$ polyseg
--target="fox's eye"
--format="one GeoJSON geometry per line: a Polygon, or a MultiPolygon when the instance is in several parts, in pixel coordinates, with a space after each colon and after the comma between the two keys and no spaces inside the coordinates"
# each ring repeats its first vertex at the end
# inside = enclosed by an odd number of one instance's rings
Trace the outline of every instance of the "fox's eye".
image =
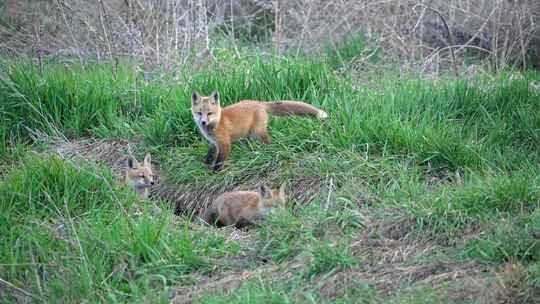
{"type": "Polygon", "coordinates": [[[197,113],[200,117],[202,114],[201,112],[197,112],[197,113]]]}
{"type": "Polygon", "coordinates": [[[209,112],[207,115],[209,116],[215,114],[213,112],[209,112]]]}
{"type": "Polygon", "coordinates": [[[140,178],[143,178],[146,177],[142,174],[143,175],[139,175],[140,178]]]}

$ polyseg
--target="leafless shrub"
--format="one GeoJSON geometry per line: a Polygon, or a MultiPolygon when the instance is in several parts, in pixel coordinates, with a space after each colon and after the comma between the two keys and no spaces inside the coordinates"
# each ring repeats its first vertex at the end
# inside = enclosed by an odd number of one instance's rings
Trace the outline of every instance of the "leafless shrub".
{"type": "Polygon", "coordinates": [[[454,50],[462,59],[465,52],[475,56],[490,57],[497,69],[503,68],[510,64],[518,64],[525,65],[528,59],[538,60],[540,53],[539,32],[540,4],[534,1],[485,0],[478,1],[462,0],[443,1],[431,0],[383,0],[347,1],[295,0],[287,2],[289,7],[283,28],[288,30],[284,43],[298,43],[297,48],[312,51],[320,49],[322,42],[327,39],[335,41],[351,33],[361,31],[365,33],[368,40],[375,41],[382,51],[391,58],[398,58],[405,63],[414,63],[423,62],[421,70],[439,70],[441,65],[447,64],[451,58],[449,50],[454,50]],[[444,25],[446,19],[451,33],[449,38],[444,25]],[[441,18],[433,12],[440,12],[441,18]]]}
{"type": "Polygon", "coordinates": [[[86,59],[94,59],[98,61],[123,57],[133,57],[145,64],[157,63],[171,69],[174,64],[184,62],[192,49],[208,46],[211,22],[205,2],[201,0],[181,1],[166,0],[158,1],[112,0],[108,1],[54,0],[35,3],[31,1],[10,1],[4,4],[6,8],[4,16],[8,22],[4,25],[0,25],[0,34],[2,38],[1,48],[6,53],[19,54],[21,50],[37,51],[44,54],[69,55],[86,59]]]}
{"type": "MultiPolygon", "coordinates": [[[[496,71],[510,65],[524,66],[530,63],[540,65],[540,3],[532,0],[449,0],[336,0],[332,1],[316,0],[242,0],[238,1],[198,0],[97,0],[91,1],[73,0],[22,1],[16,0],[5,0],[0,20],[0,47],[5,54],[19,54],[24,50],[39,54],[38,59],[48,55],[75,58],[82,61],[93,58],[97,61],[131,57],[142,63],[145,69],[156,64],[172,71],[190,58],[192,50],[211,49],[216,40],[227,37],[235,46],[239,39],[261,44],[278,52],[313,53],[321,52],[350,35],[361,32],[365,35],[366,42],[389,58],[399,59],[403,64],[424,72],[436,73],[453,62],[450,50],[454,51],[459,61],[469,55],[489,59],[496,71]],[[447,22],[451,35],[444,29],[447,22]]],[[[351,65],[368,63],[369,53],[358,54],[361,60],[351,60],[351,65]]]]}

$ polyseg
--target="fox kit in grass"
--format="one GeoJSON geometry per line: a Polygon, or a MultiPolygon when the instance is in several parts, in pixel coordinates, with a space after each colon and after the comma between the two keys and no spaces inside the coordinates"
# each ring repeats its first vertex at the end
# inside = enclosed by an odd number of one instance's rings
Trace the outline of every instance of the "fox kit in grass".
{"type": "Polygon", "coordinates": [[[209,97],[201,96],[196,92],[192,92],[192,113],[195,121],[202,134],[210,143],[209,151],[204,161],[212,166],[212,169],[216,171],[221,169],[224,161],[229,157],[231,147],[231,143],[241,138],[252,137],[259,139],[263,143],[268,145],[271,141],[267,128],[269,114],[280,116],[298,115],[301,116],[312,116],[321,119],[328,117],[327,113],[308,104],[295,101],[262,102],[253,100],[244,100],[232,105],[222,108],[220,106],[218,91],[213,91],[209,97]]]}
{"type": "Polygon", "coordinates": [[[155,176],[153,175],[151,163],[151,158],[150,154],[146,154],[142,165],[134,158],[131,156],[127,159],[126,164],[125,183],[131,188],[142,198],[148,198],[149,189],[155,182],[155,176]]]}
{"type": "Polygon", "coordinates": [[[235,225],[238,229],[250,225],[256,225],[266,218],[266,216],[277,208],[281,208],[285,206],[285,202],[284,183],[279,190],[273,190],[265,185],[260,185],[256,191],[241,191],[227,192],[222,194],[215,199],[211,206],[204,211],[202,219],[209,224],[216,224],[219,226],[224,226],[235,225]]]}

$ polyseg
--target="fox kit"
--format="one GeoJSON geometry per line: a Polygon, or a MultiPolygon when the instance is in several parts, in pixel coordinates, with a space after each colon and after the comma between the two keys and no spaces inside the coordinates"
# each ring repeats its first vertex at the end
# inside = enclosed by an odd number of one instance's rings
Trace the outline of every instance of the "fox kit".
{"type": "Polygon", "coordinates": [[[260,185],[256,191],[241,191],[227,192],[222,194],[215,199],[211,206],[204,211],[202,219],[209,224],[216,224],[219,226],[224,226],[235,225],[238,229],[250,225],[257,225],[260,221],[264,220],[269,213],[279,208],[284,207],[285,203],[284,183],[279,190],[273,190],[265,185],[260,185]]]}
{"type": "Polygon", "coordinates": [[[262,102],[253,100],[245,100],[223,108],[220,107],[219,96],[219,92],[215,91],[208,97],[201,96],[196,92],[192,92],[192,113],[195,121],[202,134],[210,143],[209,151],[205,158],[205,163],[210,164],[215,171],[222,169],[223,162],[229,157],[231,147],[231,143],[241,138],[252,137],[259,139],[262,143],[267,144],[271,143],[267,128],[269,114],[280,116],[298,115],[303,116],[312,116],[321,119],[328,117],[327,113],[308,104],[295,101],[262,102]]]}
{"type": "Polygon", "coordinates": [[[155,176],[153,175],[151,163],[151,158],[150,154],[146,154],[142,165],[134,158],[131,156],[127,159],[126,164],[127,168],[126,169],[125,181],[127,185],[135,191],[142,198],[147,198],[148,196],[149,189],[155,182],[155,176]]]}

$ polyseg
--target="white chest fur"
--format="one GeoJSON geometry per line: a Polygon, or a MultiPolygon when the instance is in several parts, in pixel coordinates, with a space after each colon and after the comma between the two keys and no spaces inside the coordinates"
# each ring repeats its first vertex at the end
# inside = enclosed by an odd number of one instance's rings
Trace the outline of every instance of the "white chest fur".
{"type": "Polygon", "coordinates": [[[197,122],[197,125],[202,135],[211,143],[215,145],[216,143],[214,137],[209,133],[208,129],[200,124],[200,122],[197,122]]]}

